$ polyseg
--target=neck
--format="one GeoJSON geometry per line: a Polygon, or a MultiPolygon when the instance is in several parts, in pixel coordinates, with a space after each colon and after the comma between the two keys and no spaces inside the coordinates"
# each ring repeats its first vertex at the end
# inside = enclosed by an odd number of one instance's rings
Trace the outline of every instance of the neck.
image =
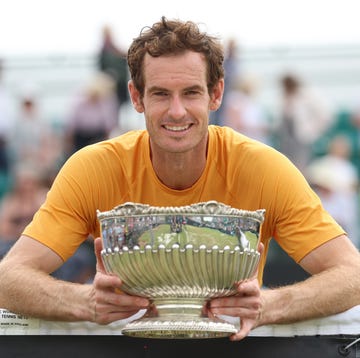
{"type": "Polygon", "coordinates": [[[172,189],[181,190],[186,189],[194,185],[201,176],[206,166],[206,150],[203,150],[198,153],[191,152],[185,153],[164,153],[152,155],[152,162],[155,172],[162,183],[172,189]]]}

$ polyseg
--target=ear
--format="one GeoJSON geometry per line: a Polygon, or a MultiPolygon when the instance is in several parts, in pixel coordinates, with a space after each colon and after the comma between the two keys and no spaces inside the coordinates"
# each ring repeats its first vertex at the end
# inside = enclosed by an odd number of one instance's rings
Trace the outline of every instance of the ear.
{"type": "Polygon", "coordinates": [[[136,89],[132,80],[131,79],[128,83],[128,88],[130,96],[133,106],[138,113],[142,113],[144,112],[144,108],[141,96],[139,91],[136,89]]]}
{"type": "Polygon", "coordinates": [[[224,79],[222,79],[218,81],[218,82],[214,87],[213,91],[210,95],[211,99],[210,100],[210,110],[212,111],[216,111],[220,106],[221,105],[224,91],[224,79]]]}

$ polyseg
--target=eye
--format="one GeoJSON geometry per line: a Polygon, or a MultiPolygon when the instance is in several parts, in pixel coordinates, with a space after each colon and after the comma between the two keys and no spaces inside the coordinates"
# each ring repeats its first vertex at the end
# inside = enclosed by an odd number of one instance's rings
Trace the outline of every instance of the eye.
{"type": "Polygon", "coordinates": [[[155,91],[157,92],[153,92],[153,95],[157,97],[161,97],[168,96],[168,93],[164,91],[155,91]]]}
{"type": "Polygon", "coordinates": [[[196,90],[189,90],[185,92],[185,95],[190,96],[195,96],[200,94],[200,91],[196,90]]]}

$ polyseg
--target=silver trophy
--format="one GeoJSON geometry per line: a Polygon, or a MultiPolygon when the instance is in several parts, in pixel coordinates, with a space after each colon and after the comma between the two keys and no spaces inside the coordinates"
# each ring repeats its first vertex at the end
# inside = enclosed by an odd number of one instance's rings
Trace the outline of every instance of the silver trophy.
{"type": "Polygon", "coordinates": [[[123,281],[122,290],[128,294],[146,297],[152,301],[155,314],[145,316],[126,324],[121,333],[135,337],[160,338],[206,338],[225,337],[237,332],[236,326],[230,322],[215,318],[209,318],[203,314],[203,309],[209,299],[236,295],[236,283],[252,277],[255,273],[260,255],[257,249],[260,237],[260,229],[264,219],[265,211],[261,209],[254,211],[239,210],[215,201],[208,201],[187,206],[173,207],[158,207],[135,203],[126,203],[106,212],[97,212],[103,244],[102,259],[107,272],[118,275],[123,281]]]}

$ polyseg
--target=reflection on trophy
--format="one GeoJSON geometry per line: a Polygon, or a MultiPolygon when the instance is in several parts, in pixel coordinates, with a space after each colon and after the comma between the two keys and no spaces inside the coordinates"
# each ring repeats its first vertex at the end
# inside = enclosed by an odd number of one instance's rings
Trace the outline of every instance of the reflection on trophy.
{"type": "Polygon", "coordinates": [[[117,274],[123,281],[122,290],[129,294],[147,297],[152,301],[155,307],[156,316],[146,316],[126,324],[122,333],[129,336],[155,338],[206,338],[225,337],[237,332],[237,328],[232,323],[216,318],[210,318],[203,315],[203,307],[210,298],[230,296],[236,294],[236,283],[252,277],[255,273],[260,255],[257,249],[260,238],[260,229],[266,212],[262,209],[254,211],[239,210],[215,201],[208,201],[187,206],[173,207],[158,207],[134,203],[126,203],[106,212],[97,212],[100,225],[103,244],[102,257],[107,272],[117,274]]]}

